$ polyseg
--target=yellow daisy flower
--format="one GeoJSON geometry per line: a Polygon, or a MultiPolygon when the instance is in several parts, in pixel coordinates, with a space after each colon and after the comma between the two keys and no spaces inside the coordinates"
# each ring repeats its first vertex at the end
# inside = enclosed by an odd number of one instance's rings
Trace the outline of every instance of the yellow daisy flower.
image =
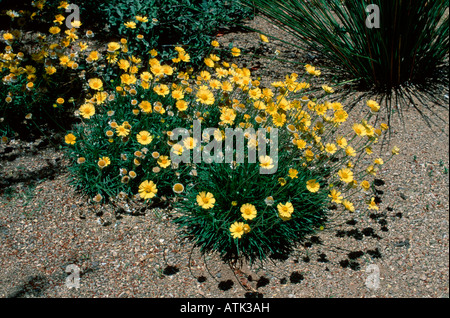
{"type": "Polygon", "coordinates": [[[88,119],[92,117],[95,113],[95,109],[94,105],[90,103],[87,103],[80,106],[79,111],[80,114],[83,118],[88,119]]]}
{"type": "Polygon", "coordinates": [[[342,201],[343,206],[344,204],[345,209],[351,212],[354,212],[355,210],[353,203],[345,199],[345,200],[342,201]]]}
{"type": "Polygon", "coordinates": [[[214,205],[216,201],[212,193],[203,191],[199,193],[196,198],[198,204],[204,209],[211,209],[214,205]]]}
{"type": "Polygon", "coordinates": [[[137,140],[140,144],[145,145],[147,145],[151,143],[153,139],[153,136],[147,131],[142,131],[138,134],[137,135],[137,140]]]}
{"type": "Polygon", "coordinates": [[[168,156],[160,156],[157,161],[158,165],[163,168],[167,168],[169,165],[170,167],[171,161],[168,156]]]}
{"type": "Polygon", "coordinates": [[[158,190],[157,189],[156,185],[153,181],[149,181],[147,180],[143,182],[142,182],[139,187],[139,194],[142,199],[144,199],[144,200],[153,198],[156,194],[158,190]]]}
{"type": "Polygon", "coordinates": [[[174,184],[174,185],[172,189],[175,193],[179,194],[183,192],[184,191],[184,187],[181,183],[178,183],[174,184]]]}
{"type": "Polygon", "coordinates": [[[337,203],[337,204],[342,203],[343,196],[342,198],[341,192],[338,191],[334,189],[333,188],[328,196],[329,197],[330,197],[332,202],[337,203]]]}
{"type": "Polygon", "coordinates": [[[88,83],[90,88],[95,90],[99,90],[102,89],[103,85],[103,82],[98,78],[93,78],[88,81],[88,83]]]}
{"type": "Polygon", "coordinates": [[[289,177],[292,179],[298,178],[298,170],[291,168],[290,167],[288,174],[289,172],[289,177]]]}
{"type": "Polygon", "coordinates": [[[260,165],[263,169],[272,169],[274,167],[273,163],[273,159],[269,156],[265,155],[267,156],[261,156],[259,157],[260,165]]]}
{"type": "Polygon", "coordinates": [[[76,142],[76,136],[71,133],[65,136],[65,143],[71,145],[75,144],[76,142]]]}
{"type": "Polygon", "coordinates": [[[284,203],[286,204],[279,203],[277,206],[277,208],[280,218],[284,220],[285,221],[290,219],[294,210],[292,203],[288,202],[284,203]]]}
{"type": "Polygon", "coordinates": [[[241,214],[242,212],[242,217],[247,220],[251,220],[255,218],[257,214],[257,211],[254,205],[247,203],[248,204],[243,204],[240,209],[241,214]]]}
{"type": "Polygon", "coordinates": [[[379,210],[379,208],[375,201],[375,199],[373,196],[368,204],[368,208],[372,210],[379,210]]]}
{"type": "Polygon", "coordinates": [[[344,168],[338,171],[338,175],[344,183],[349,183],[353,181],[353,173],[350,169],[346,168],[344,168]]]}
{"type": "Polygon", "coordinates": [[[245,229],[245,224],[242,222],[234,222],[230,227],[230,233],[234,240],[235,238],[239,239],[244,235],[245,229]]]}
{"type": "Polygon", "coordinates": [[[317,179],[312,179],[307,181],[306,186],[309,191],[313,193],[318,192],[320,188],[320,184],[315,180],[317,179]]]}

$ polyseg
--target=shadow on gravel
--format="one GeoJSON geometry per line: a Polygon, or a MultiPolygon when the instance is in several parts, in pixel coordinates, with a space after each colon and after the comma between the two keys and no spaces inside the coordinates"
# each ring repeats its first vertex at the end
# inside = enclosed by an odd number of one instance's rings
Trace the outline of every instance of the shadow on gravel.
{"type": "Polygon", "coordinates": [[[232,288],[234,284],[232,280],[225,280],[227,281],[222,281],[218,284],[218,288],[223,291],[226,291],[232,288]]]}
{"type": "Polygon", "coordinates": [[[41,180],[48,179],[52,180],[58,174],[62,172],[62,167],[59,163],[60,159],[58,159],[53,161],[47,160],[48,166],[47,166],[35,171],[16,171],[10,175],[5,177],[0,180],[0,187],[10,187],[18,183],[23,183],[21,182],[27,183],[41,180]]]}
{"type": "Polygon", "coordinates": [[[304,276],[300,273],[297,271],[295,271],[291,273],[290,278],[289,278],[291,283],[294,284],[300,283],[303,279],[304,281],[304,276]]]}
{"type": "Polygon", "coordinates": [[[48,279],[45,276],[39,275],[37,276],[29,276],[26,282],[16,290],[6,297],[9,298],[16,298],[37,297],[41,297],[43,292],[49,285],[48,279]]]}
{"type": "MultiPolygon", "coordinates": [[[[5,171],[0,171],[0,187],[10,187],[18,183],[24,183],[46,179],[52,179],[63,170],[62,162],[61,158],[51,159],[40,157],[42,156],[41,151],[51,148],[60,143],[61,135],[56,135],[51,138],[40,138],[30,142],[20,141],[14,144],[0,144],[0,166],[3,166],[2,162],[12,162],[19,158],[30,157],[39,158],[40,161],[47,163],[44,167],[31,171],[20,165],[15,165],[15,168],[2,169],[5,171]]],[[[10,164],[14,166],[14,163],[10,164]]]]}
{"type": "Polygon", "coordinates": [[[168,265],[164,268],[163,273],[164,275],[169,276],[174,275],[179,272],[179,268],[176,268],[178,267],[168,265]]]}

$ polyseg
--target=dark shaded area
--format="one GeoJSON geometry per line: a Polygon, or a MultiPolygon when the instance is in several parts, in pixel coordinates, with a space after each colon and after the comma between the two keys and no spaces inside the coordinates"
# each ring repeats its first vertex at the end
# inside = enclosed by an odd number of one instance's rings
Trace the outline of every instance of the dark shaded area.
{"type": "Polygon", "coordinates": [[[320,254],[319,255],[319,259],[318,257],[317,261],[323,263],[327,263],[330,261],[327,258],[326,254],[322,253],[320,254]]]}
{"type": "Polygon", "coordinates": [[[223,281],[219,282],[218,287],[220,290],[225,291],[226,291],[232,288],[234,284],[232,280],[225,280],[227,281],[223,281]]]}
{"type": "Polygon", "coordinates": [[[385,185],[385,181],[381,179],[375,178],[374,181],[374,185],[377,186],[383,186],[385,185]]]}
{"type": "Polygon", "coordinates": [[[29,183],[39,181],[44,179],[48,179],[53,180],[57,174],[60,174],[62,167],[58,164],[52,163],[48,166],[35,171],[24,171],[26,172],[18,171],[11,176],[3,177],[0,181],[0,187],[10,187],[17,183],[22,183],[20,182],[29,183]]]}
{"type": "Polygon", "coordinates": [[[371,236],[375,234],[374,229],[370,227],[366,227],[368,228],[364,228],[361,232],[366,236],[371,236]]]}
{"type": "Polygon", "coordinates": [[[360,251],[355,251],[348,253],[348,258],[352,260],[358,259],[359,258],[363,256],[364,254],[364,252],[360,251]]]}
{"type": "Polygon", "coordinates": [[[175,274],[179,272],[179,269],[177,267],[168,265],[168,267],[167,265],[163,271],[163,274],[167,276],[175,275],[175,274]]]}
{"type": "Polygon", "coordinates": [[[244,297],[247,298],[263,298],[263,294],[258,292],[248,292],[244,294],[244,297]]]}
{"type": "Polygon", "coordinates": [[[381,237],[377,234],[376,234],[374,229],[370,227],[366,227],[368,228],[365,228],[361,231],[364,235],[368,237],[372,237],[377,239],[381,239],[381,237]]]}
{"type": "Polygon", "coordinates": [[[340,261],[339,260],[339,265],[343,268],[349,268],[356,271],[360,269],[360,264],[356,261],[351,260],[347,259],[345,259],[340,261]]]}
{"type": "Polygon", "coordinates": [[[41,297],[44,290],[49,287],[49,283],[47,277],[40,275],[35,276],[28,276],[27,281],[14,292],[7,296],[7,298],[23,298],[27,296],[36,297],[41,297]]]}
{"type": "Polygon", "coordinates": [[[349,263],[349,267],[353,270],[357,271],[361,269],[359,268],[361,268],[359,263],[355,261],[350,261],[349,263]]]}
{"type": "Polygon", "coordinates": [[[270,258],[274,260],[282,261],[286,261],[289,257],[289,255],[285,254],[278,253],[274,253],[270,255],[270,258]]]}
{"type": "Polygon", "coordinates": [[[365,252],[373,258],[381,258],[382,256],[381,251],[380,253],[379,248],[376,248],[372,250],[368,250],[365,252]]]}
{"type": "Polygon", "coordinates": [[[374,229],[370,227],[365,227],[367,228],[362,229],[361,233],[362,231],[362,235],[363,234],[366,236],[373,236],[375,233],[374,229]]]}
{"type": "Polygon", "coordinates": [[[205,282],[207,279],[205,276],[199,276],[197,279],[198,282],[201,283],[205,282]]]}
{"type": "Polygon", "coordinates": [[[349,265],[349,261],[348,259],[344,259],[344,260],[339,261],[339,265],[343,268],[347,268],[349,265]]]}
{"type": "Polygon", "coordinates": [[[372,219],[375,220],[383,216],[383,214],[379,213],[372,213],[368,216],[372,219]]]}
{"type": "Polygon", "coordinates": [[[304,281],[304,276],[300,273],[297,271],[295,271],[291,273],[290,278],[290,282],[294,284],[300,283],[303,279],[304,281]]]}
{"type": "Polygon", "coordinates": [[[311,236],[310,238],[310,242],[313,244],[322,244],[322,241],[319,236],[311,236]]]}
{"type": "Polygon", "coordinates": [[[348,230],[346,234],[348,237],[352,237],[357,240],[362,240],[364,236],[358,229],[353,229],[349,231],[348,230]]]}
{"type": "Polygon", "coordinates": [[[270,280],[264,276],[261,276],[257,282],[257,283],[256,287],[258,288],[266,286],[270,283],[270,280]]]}
{"type": "Polygon", "coordinates": [[[164,209],[168,208],[171,204],[171,203],[169,200],[163,199],[160,197],[155,197],[152,201],[146,208],[149,209],[159,208],[164,209]]]}

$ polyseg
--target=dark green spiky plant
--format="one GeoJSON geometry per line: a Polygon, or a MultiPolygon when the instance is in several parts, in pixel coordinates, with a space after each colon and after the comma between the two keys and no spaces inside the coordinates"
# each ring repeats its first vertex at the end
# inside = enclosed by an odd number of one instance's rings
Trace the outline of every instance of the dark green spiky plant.
{"type": "Polygon", "coordinates": [[[367,98],[367,94],[377,98],[386,107],[389,121],[393,112],[397,112],[401,115],[405,106],[412,106],[419,112],[430,126],[434,121],[427,115],[436,111],[427,105],[438,104],[448,109],[444,95],[448,93],[448,52],[449,36],[448,1],[442,0],[344,0],[241,0],[244,4],[252,7],[258,12],[298,39],[298,43],[291,44],[316,52],[330,69],[336,83],[346,81],[355,85],[345,85],[353,91],[366,92],[357,99],[346,89],[341,90],[340,100],[344,96],[354,101],[350,106],[355,105],[359,100],[367,98]],[[367,9],[371,3],[379,7],[379,12],[367,9]],[[379,27],[377,28],[375,19],[379,19],[379,27]],[[366,24],[372,24],[372,29],[366,24]]]}

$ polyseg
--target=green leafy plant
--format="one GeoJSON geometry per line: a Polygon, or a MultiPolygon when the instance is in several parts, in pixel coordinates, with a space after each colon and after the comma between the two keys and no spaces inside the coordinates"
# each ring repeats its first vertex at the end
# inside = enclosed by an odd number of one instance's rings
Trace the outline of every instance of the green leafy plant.
{"type": "Polygon", "coordinates": [[[108,17],[107,23],[111,31],[123,36],[133,34],[133,37],[126,37],[135,45],[129,45],[137,51],[156,49],[163,55],[176,45],[182,45],[189,50],[192,58],[191,62],[195,65],[201,64],[201,57],[205,56],[208,46],[218,29],[225,26],[229,26],[251,16],[253,11],[239,5],[239,1],[204,0],[200,1],[186,0],[179,1],[171,0],[166,1],[154,0],[113,0],[106,3],[100,3],[99,7],[104,17],[108,17]],[[125,27],[124,23],[135,21],[135,16],[144,16],[148,18],[148,23],[138,25],[139,30],[132,29],[125,27]],[[138,34],[143,36],[144,40],[135,40],[138,34]]]}

